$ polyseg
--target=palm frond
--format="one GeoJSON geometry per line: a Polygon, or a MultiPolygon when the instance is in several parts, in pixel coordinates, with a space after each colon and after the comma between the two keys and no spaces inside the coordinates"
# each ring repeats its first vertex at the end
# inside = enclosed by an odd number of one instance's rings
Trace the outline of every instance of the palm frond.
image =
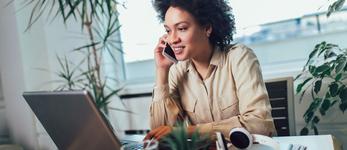
{"type": "Polygon", "coordinates": [[[81,24],[81,31],[87,34],[82,34],[83,37],[89,37],[84,39],[89,41],[90,43],[76,48],[71,52],[78,52],[86,56],[76,64],[72,63],[67,56],[60,57],[56,54],[59,70],[54,72],[58,79],[53,81],[57,86],[54,90],[63,90],[67,89],[71,90],[76,89],[86,89],[90,91],[98,107],[105,109],[109,103],[112,97],[117,95],[121,88],[114,89],[107,85],[108,77],[101,77],[102,73],[101,73],[103,66],[101,65],[103,54],[108,54],[116,63],[116,59],[114,55],[114,47],[118,47],[114,44],[121,43],[112,39],[119,29],[120,28],[116,6],[118,4],[117,0],[30,0],[23,3],[24,7],[30,6],[32,8],[26,30],[30,29],[42,16],[47,15],[47,19],[51,18],[52,23],[58,17],[63,19],[64,25],[67,25],[67,21],[73,19],[81,24]],[[83,30],[85,27],[87,30],[83,30]]]}
{"type": "Polygon", "coordinates": [[[100,42],[96,42],[94,43],[93,43],[79,47],[74,49],[73,51],[77,51],[87,48],[95,46],[99,44],[100,44],[100,42]]]}

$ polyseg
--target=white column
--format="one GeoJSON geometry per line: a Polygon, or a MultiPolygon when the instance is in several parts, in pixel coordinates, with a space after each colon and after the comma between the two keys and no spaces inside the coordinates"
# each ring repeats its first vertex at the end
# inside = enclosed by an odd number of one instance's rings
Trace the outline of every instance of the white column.
{"type": "Polygon", "coordinates": [[[12,142],[18,144],[22,145],[26,149],[37,149],[37,142],[35,134],[35,129],[33,120],[33,116],[29,108],[25,102],[21,95],[25,88],[24,74],[22,56],[23,54],[20,47],[19,34],[16,17],[15,8],[13,4],[5,7],[7,1],[0,1],[0,68],[1,78],[3,86],[3,92],[7,125],[8,125],[10,135],[12,142]]]}

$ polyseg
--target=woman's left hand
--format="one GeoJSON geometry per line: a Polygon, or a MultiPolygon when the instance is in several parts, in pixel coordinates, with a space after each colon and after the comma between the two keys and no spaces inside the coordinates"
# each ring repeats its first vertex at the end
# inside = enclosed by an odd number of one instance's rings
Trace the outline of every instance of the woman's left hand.
{"type": "Polygon", "coordinates": [[[154,129],[149,132],[143,140],[146,141],[144,140],[149,140],[153,138],[159,141],[161,138],[167,135],[172,132],[173,128],[174,127],[168,126],[161,126],[159,127],[154,129]]]}

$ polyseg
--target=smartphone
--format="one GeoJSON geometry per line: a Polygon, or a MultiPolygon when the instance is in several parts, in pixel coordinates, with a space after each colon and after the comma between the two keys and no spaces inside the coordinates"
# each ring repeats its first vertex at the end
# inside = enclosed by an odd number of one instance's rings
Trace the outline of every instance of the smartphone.
{"type": "Polygon", "coordinates": [[[177,60],[172,48],[171,47],[167,42],[166,45],[166,46],[162,53],[164,56],[173,62],[176,63],[179,61],[177,60]]]}

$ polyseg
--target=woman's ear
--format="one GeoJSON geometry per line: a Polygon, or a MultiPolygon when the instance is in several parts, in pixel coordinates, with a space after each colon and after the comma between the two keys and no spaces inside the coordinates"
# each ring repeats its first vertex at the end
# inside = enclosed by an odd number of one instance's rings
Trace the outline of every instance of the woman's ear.
{"type": "Polygon", "coordinates": [[[212,32],[212,26],[211,25],[207,25],[205,28],[207,38],[208,36],[209,38],[212,32]]]}

